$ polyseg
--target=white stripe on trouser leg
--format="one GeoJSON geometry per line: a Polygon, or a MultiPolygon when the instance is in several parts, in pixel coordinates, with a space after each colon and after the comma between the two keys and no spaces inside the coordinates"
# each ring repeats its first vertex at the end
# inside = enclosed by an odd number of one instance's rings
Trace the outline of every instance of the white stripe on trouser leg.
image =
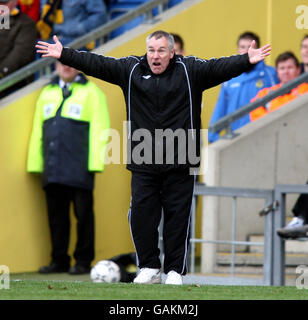
{"type": "Polygon", "coordinates": [[[130,232],[132,240],[132,241],[134,245],[136,256],[136,264],[138,268],[139,266],[139,260],[137,251],[136,246],[134,240],[132,229],[131,222],[131,209],[132,203],[132,199],[131,197],[130,209],[129,207],[128,216],[129,224],[130,228],[130,232]]]}

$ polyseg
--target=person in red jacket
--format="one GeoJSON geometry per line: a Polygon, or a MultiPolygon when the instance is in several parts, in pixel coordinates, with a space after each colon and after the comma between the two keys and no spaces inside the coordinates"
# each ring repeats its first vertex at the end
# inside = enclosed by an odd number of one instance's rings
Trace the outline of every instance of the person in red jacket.
{"type": "MultiPolygon", "coordinates": [[[[288,51],[281,54],[277,57],[276,62],[276,67],[278,76],[280,83],[271,87],[260,90],[255,98],[251,99],[254,101],[259,98],[266,96],[270,92],[278,89],[285,84],[299,76],[300,72],[300,65],[298,60],[293,53],[288,51]]],[[[250,120],[254,121],[279,108],[299,96],[308,92],[308,83],[302,83],[297,87],[291,90],[290,92],[276,98],[269,102],[266,106],[262,106],[250,112],[250,120]]]]}
{"type": "Polygon", "coordinates": [[[40,14],[40,0],[18,0],[18,6],[20,9],[20,11],[26,14],[36,22],[39,20],[40,14]]]}

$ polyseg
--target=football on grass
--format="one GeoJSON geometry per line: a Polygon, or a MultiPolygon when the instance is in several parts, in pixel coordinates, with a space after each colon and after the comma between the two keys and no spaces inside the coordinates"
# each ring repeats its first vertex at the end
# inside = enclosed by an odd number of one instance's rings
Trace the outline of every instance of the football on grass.
{"type": "Polygon", "coordinates": [[[98,262],[97,262],[91,270],[90,276],[92,281],[94,282],[105,283],[112,283],[119,282],[121,277],[120,270],[119,266],[117,264],[110,260],[102,260],[98,262]]]}

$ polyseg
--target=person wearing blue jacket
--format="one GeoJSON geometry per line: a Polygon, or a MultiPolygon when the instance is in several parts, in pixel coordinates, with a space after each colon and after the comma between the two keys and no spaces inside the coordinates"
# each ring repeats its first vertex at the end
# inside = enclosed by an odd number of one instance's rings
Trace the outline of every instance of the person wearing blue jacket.
{"type": "Polygon", "coordinates": [[[46,40],[51,39],[53,35],[57,35],[61,42],[65,45],[82,36],[103,24],[107,22],[107,9],[104,1],[100,0],[41,0],[41,19],[38,24],[38,28],[41,34],[42,39],[46,40]]]}
{"type": "MultiPolygon", "coordinates": [[[[225,116],[248,104],[251,100],[261,89],[272,86],[279,83],[275,68],[267,65],[262,61],[257,63],[253,69],[238,76],[222,84],[221,90],[209,124],[213,124],[225,116]]],[[[245,32],[239,36],[237,44],[239,54],[243,54],[247,52],[253,40],[255,40],[259,48],[260,42],[259,37],[255,34],[251,32],[245,32]]],[[[248,114],[238,119],[231,124],[231,130],[233,131],[241,127],[250,122],[249,115],[248,114]]],[[[210,143],[214,142],[220,138],[219,132],[210,132],[208,137],[210,143]]]]}

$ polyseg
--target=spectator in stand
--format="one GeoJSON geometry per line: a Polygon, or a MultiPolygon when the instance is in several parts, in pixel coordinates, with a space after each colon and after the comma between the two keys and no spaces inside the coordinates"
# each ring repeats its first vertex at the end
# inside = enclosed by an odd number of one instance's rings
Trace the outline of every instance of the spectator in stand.
{"type": "Polygon", "coordinates": [[[306,34],[303,38],[301,42],[301,53],[302,63],[300,65],[301,69],[301,73],[306,72],[308,71],[308,34],[306,34]]]}
{"type": "MultiPolygon", "coordinates": [[[[301,194],[297,200],[293,208],[292,207],[292,212],[294,216],[288,225],[283,228],[278,229],[277,232],[278,235],[283,238],[291,238],[308,237],[308,194],[301,194]]],[[[302,63],[300,63],[300,73],[308,72],[308,33],[303,38],[301,42],[301,53],[302,63]]]]}
{"type": "MultiPolygon", "coordinates": [[[[1,79],[16,71],[34,60],[35,56],[35,51],[33,47],[35,45],[37,38],[37,34],[35,22],[25,14],[21,12],[17,8],[17,0],[0,0],[0,5],[7,5],[9,17],[3,19],[8,19],[9,23],[9,28],[0,28],[0,79],[1,79]]],[[[0,93],[0,99],[12,92],[20,88],[29,83],[32,78],[21,81],[0,93]]]]}
{"type": "MultiPolygon", "coordinates": [[[[210,123],[211,125],[223,117],[248,104],[253,97],[263,88],[275,85],[279,82],[276,73],[275,68],[266,65],[264,61],[260,61],[253,69],[243,73],[239,76],[223,83],[221,89],[220,94],[211,118],[210,123]]],[[[252,32],[245,32],[240,35],[237,42],[238,54],[246,54],[253,40],[254,40],[259,48],[260,44],[259,36],[252,32]]],[[[232,131],[236,130],[249,122],[249,114],[235,121],[231,125],[232,131]]],[[[209,142],[215,142],[220,136],[218,132],[209,132],[209,142]]]]}
{"type": "Polygon", "coordinates": [[[36,22],[39,20],[40,14],[40,0],[18,0],[18,6],[21,12],[22,12],[26,14],[36,22]]]}
{"type": "MultiPolygon", "coordinates": [[[[277,230],[277,234],[281,237],[286,239],[291,238],[296,239],[294,238],[307,237],[308,235],[308,194],[301,194],[297,200],[292,210],[294,216],[288,225],[277,230]]],[[[257,98],[263,97],[271,91],[276,90],[286,83],[297,77],[301,71],[301,67],[297,58],[292,52],[286,52],[279,55],[276,60],[276,65],[278,76],[281,82],[281,83],[275,86],[261,90],[256,97],[257,98]]],[[[273,111],[301,95],[308,92],[308,83],[303,83],[293,89],[288,93],[282,96],[280,96],[272,100],[266,107],[260,107],[254,110],[250,114],[251,120],[253,121],[273,111]]],[[[304,62],[305,58],[303,52],[303,39],[301,52],[304,62]]]]}
{"type": "MultiPolygon", "coordinates": [[[[43,40],[51,40],[53,35],[57,35],[63,44],[66,45],[79,37],[84,35],[103,24],[107,21],[107,10],[104,1],[100,0],[67,0],[63,1],[59,0],[41,0],[41,18],[37,25],[39,31],[43,40]]],[[[86,47],[90,50],[94,48],[94,42],[92,42],[86,47]]]]}
{"type": "Polygon", "coordinates": [[[172,34],[174,39],[174,46],[175,54],[179,55],[183,55],[183,56],[185,55],[184,42],[183,38],[179,35],[177,34],[172,34]]]}
{"type": "MultiPolygon", "coordinates": [[[[276,58],[276,67],[280,83],[274,86],[267,88],[262,89],[252,100],[253,101],[258,98],[264,97],[266,95],[270,92],[278,89],[283,85],[296,78],[300,73],[300,65],[298,60],[293,53],[288,51],[281,54],[276,58]]],[[[290,101],[307,92],[308,92],[308,83],[303,83],[298,86],[290,91],[290,92],[276,98],[269,102],[265,107],[261,106],[251,112],[250,113],[250,118],[252,122],[279,108],[284,105],[290,101]]]]}

